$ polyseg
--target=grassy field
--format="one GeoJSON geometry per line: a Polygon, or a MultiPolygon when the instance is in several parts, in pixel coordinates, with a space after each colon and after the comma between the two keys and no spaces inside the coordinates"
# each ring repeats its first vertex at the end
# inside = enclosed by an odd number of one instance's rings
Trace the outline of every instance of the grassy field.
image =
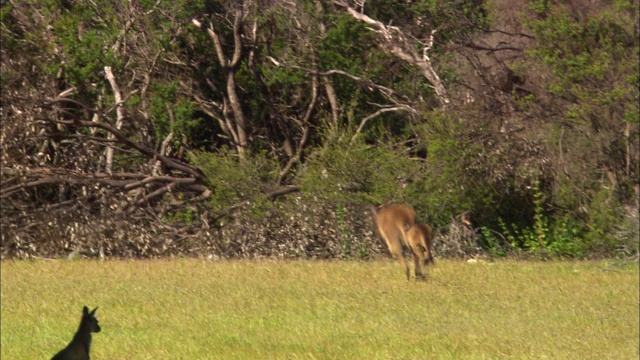
{"type": "Polygon", "coordinates": [[[6,261],[1,263],[1,359],[47,359],[69,342],[77,328],[83,305],[100,307],[96,313],[103,331],[93,337],[92,359],[639,359],[639,282],[638,263],[615,266],[605,262],[522,262],[471,263],[440,260],[431,270],[428,283],[407,282],[396,262],[230,261],[190,260],[122,261],[6,261]]]}

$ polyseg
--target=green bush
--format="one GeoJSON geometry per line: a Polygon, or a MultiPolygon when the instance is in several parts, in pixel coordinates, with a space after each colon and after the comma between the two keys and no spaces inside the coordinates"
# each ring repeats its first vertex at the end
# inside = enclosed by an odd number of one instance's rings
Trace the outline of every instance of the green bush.
{"type": "Polygon", "coordinates": [[[387,146],[370,146],[359,140],[351,141],[347,140],[348,135],[343,138],[327,145],[325,149],[317,149],[305,167],[298,176],[297,182],[302,188],[303,193],[309,196],[319,196],[336,203],[342,202],[356,204],[380,204],[390,201],[407,201],[401,182],[416,168],[415,162],[402,155],[399,149],[391,145],[387,146]]]}
{"type": "Polygon", "coordinates": [[[195,151],[190,156],[192,163],[202,170],[209,182],[212,193],[210,203],[213,210],[218,211],[246,201],[251,214],[259,216],[270,207],[271,202],[265,195],[272,190],[277,178],[279,169],[278,164],[263,153],[248,153],[243,161],[229,148],[224,147],[216,153],[201,151],[195,151]]]}

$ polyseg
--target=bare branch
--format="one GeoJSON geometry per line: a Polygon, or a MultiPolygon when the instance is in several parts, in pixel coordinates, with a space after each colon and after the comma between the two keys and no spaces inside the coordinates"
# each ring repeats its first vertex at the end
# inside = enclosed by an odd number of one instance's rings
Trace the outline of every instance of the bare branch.
{"type": "Polygon", "coordinates": [[[146,195],[141,199],[135,202],[135,207],[131,208],[133,210],[129,210],[129,212],[132,212],[135,208],[140,206],[152,199],[153,199],[162,195],[178,185],[177,183],[173,182],[169,184],[154,191],[149,194],[146,195]]]}
{"type": "Polygon", "coordinates": [[[411,42],[407,37],[398,27],[386,25],[379,21],[373,19],[363,13],[357,11],[344,2],[335,0],[335,4],[346,8],[347,12],[356,19],[373,26],[372,30],[379,34],[383,40],[378,45],[385,51],[389,51],[400,59],[421,69],[423,75],[426,79],[433,87],[440,102],[443,107],[447,105],[450,101],[445,87],[438,75],[433,68],[430,60],[426,54],[433,42],[433,31],[430,40],[424,47],[422,56],[418,55],[411,42]]]}
{"type": "MultiPolygon", "coordinates": [[[[285,195],[293,193],[300,191],[300,187],[296,186],[288,186],[283,188],[273,191],[264,195],[268,200],[274,200],[279,197],[285,195]]],[[[245,200],[238,203],[228,207],[218,212],[214,215],[213,220],[215,222],[239,208],[249,205],[252,202],[249,200],[245,200]]]]}
{"type": "Polygon", "coordinates": [[[370,120],[387,112],[400,111],[405,111],[417,114],[419,113],[416,110],[408,106],[399,106],[395,107],[385,108],[379,110],[372,114],[362,119],[356,131],[351,140],[352,143],[359,134],[366,123],[370,120]]]}
{"type": "MultiPolygon", "coordinates": [[[[119,130],[108,124],[100,122],[98,123],[91,121],[77,119],[69,120],[52,120],[48,119],[47,120],[62,124],[74,125],[91,128],[98,128],[106,131],[112,134],[122,143],[136,150],[151,159],[155,158],[161,161],[166,166],[172,169],[184,172],[192,176],[201,182],[206,182],[205,176],[196,168],[184,163],[180,160],[168,157],[158,153],[144,146],[135,143],[119,130]]],[[[72,99],[66,98],[57,98],[49,101],[51,103],[66,102],[73,103],[82,107],[88,111],[97,114],[102,117],[107,118],[100,111],[92,108],[72,99]]]]}
{"type": "Polygon", "coordinates": [[[511,51],[524,52],[523,48],[514,47],[510,46],[502,46],[500,45],[505,43],[502,43],[497,46],[499,47],[489,47],[481,45],[476,44],[472,42],[468,42],[470,43],[464,45],[472,49],[477,50],[483,50],[489,52],[507,51],[511,51]]]}
{"type": "Polygon", "coordinates": [[[123,189],[128,191],[151,183],[160,182],[169,182],[182,185],[191,184],[195,184],[196,180],[192,178],[180,178],[168,176],[151,176],[139,181],[135,182],[131,182],[123,186],[123,189]]]}
{"type": "Polygon", "coordinates": [[[295,156],[291,157],[280,173],[277,182],[280,185],[293,166],[301,160],[301,156],[309,136],[310,130],[309,123],[317,102],[318,94],[318,77],[313,75],[312,79],[311,100],[308,106],[304,117],[302,121],[302,126],[303,132],[297,148],[295,156]]]}
{"type": "MultiPolygon", "coordinates": [[[[107,78],[114,92],[115,101],[117,105],[116,113],[117,111],[116,129],[120,130],[122,126],[124,119],[124,106],[120,90],[112,71],[112,68],[109,66],[105,66],[104,69],[107,78]]],[[[112,165],[113,161],[114,149],[112,146],[108,146],[107,149],[105,169],[108,173],[112,173],[112,165]]],[[[113,140],[115,135],[111,134],[109,136],[109,140],[113,140]]]]}
{"type": "Polygon", "coordinates": [[[333,86],[330,80],[326,77],[324,77],[323,82],[325,86],[325,91],[331,108],[331,112],[332,120],[334,125],[338,123],[338,104],[337,95],[333,86]]]}
{"type": "Polygon", "coordinates": [[[320,71],[309,69],[294,65],[290,65],[282,64],[272,57],[270,56],[266,56],[275,66],[283,67],[306,72],[310,74],[326,77],[335,74],[344,76],[349,78],[355,81],[360,85],[365,88],[369,90],[376,89],[382,92],[386,95],[389,96],[393,95],[397,96],[402,97],[406,100],[409,100],[404,96],[399,94],[394,90],[385,86],[379,85],[368,79],[364,79],[341,70],[334,69],[325,71],[320,71]]]}
{"type": "Polygon", "coordinates": [[[238,65],[241,57],[242,44],[241,31],[242,29],[243,11],[242,1],[238,1],[238,4],[236,4],[236,12],[234,20],[233,30],[234,38],[234,50],[233,55],[230,62],[228,66],[234,68],[238,65]]]}
{"type": "Polygon", "coordinates": [[[222,50],[222,46],[219,37],[213,29],[212,24],[205,26],[196,19],[192,19],[192,23],[199,28],[206,32],[213,41],[220,64],[226,69],[226,87],[224,117],[231,129],[231,121],[236,125],[233,134],[238,136],[234,139],[238,155],[244,160],[244,153],[248,143],[247,129],[246,120],[239,97],[236,90],[235,75],[242,53],[242,39],[243,1],[236,1],[235,8],[235,15],[233,27],[234,41],[234,51],[231,59],[226,59],[222,50]],[[230,109],[231,112],[225,111],[230,109]]]}
{"type": "Polygon", "coordinates": [[[217,34],[213,29],[212,23],[208,26],[204,25],[196,19],[192,19],[192,23],[197,27],[201,29],[206,32],[213,41],[217,56],[218,56],[218,60],[221,66],[227,66],[224,55],[221,42],[217,34]]]}
{"type": "Polygon", "coordinates": [[[57,97],[66,97],[74,93],[76,89],[75,87],[71,87],[71,88],[65,90],[59,93],[57,97]]]}

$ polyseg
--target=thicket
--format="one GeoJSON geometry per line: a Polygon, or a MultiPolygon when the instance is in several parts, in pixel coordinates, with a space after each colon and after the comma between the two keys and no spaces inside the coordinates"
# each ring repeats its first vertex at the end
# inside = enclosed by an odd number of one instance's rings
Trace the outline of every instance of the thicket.
{"type": "Polygon", "coordinates": [[[609,2],[569,1],[366,1],[364,7],[345,1],[212,1],[206,0],[107,2],[49,0],[42,2],[2,1],[0,16],[2,31],[1,90],[2,140],[2,257],[49,256],[83,248],[106,251],[107,255],[136,257],[180,255],[235,257],[368,257],[385,251],[373,237],[367,206],[395,202],[408,202],[438,231],[440,256],[506,255],[556,257],[638,256],[639,138],[639,64],[638,3],[618,0],[609,2]],[[465,228],[456,216],[469,210],[474,228],[465,228]]]}

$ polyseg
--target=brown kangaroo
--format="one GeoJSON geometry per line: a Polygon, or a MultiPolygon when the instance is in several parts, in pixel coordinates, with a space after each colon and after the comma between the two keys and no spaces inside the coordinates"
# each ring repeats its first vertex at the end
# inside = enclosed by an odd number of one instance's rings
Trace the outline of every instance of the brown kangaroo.
{"type": "Polygon", "coordinates": [[[416,223],[415,226],[409,229],[407,236],[412,253],[412,257],[415,265],[416,279],[427,279],[426,266],[430,263],[434,264],[432,252],[433,246],[433,236],[432,229],[428,224],[416,223]],[[422,273],[423,266],[425,270],[424,277],[422,273]]]}
{"type": "Polygon", "coordinates": [[[54,356],[51,360],[90,360],[90,349],[92,337],[91,333],[99,333],[101,330],[97,319],[94,315],[98,307],[89,312],[87,306],[83,306],[83,313],[79,327],[72,341],[63,349],[54,356]]]}
{"type": "MultiPolygon", "coordinates": [[[[396,257],[405,270],[407,279],[410,280],[410,270],[404,259],[402,252],[403,245],[408,246],[408,231],[416,225],[416,211],[407,205],[397,204],[390,204],[377,209],[372,206],[371,209],[373,215],[373,219],[378,231],[379,236],[384,239],[392,255],[396,257]]],[[[416,271],[416,276],[419,274],[416,271]]]]}

